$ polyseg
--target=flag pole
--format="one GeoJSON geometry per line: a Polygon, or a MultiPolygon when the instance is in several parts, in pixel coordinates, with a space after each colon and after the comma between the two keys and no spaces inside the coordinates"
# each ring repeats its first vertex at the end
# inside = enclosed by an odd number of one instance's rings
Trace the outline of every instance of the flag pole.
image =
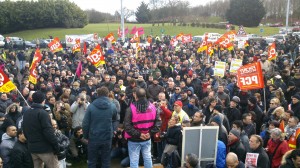
{"type": "Polygon", "coordinates": [[[263,88],[264,96],[264,112],[266,115],[266,98],[265,87],[263,88]]]}
{"type": "Polygon", "coordinates": [[[72,82],[73,83],[74,83],[76,76],[76,74],[75,74],[73,79],[72,82]]]}
{"type": "Polygon", "coordinates": [[[27,101],[23,96],[17,87],[17,90],[20,95],[23,99],[28,107],[30,107],[27,101]]]}

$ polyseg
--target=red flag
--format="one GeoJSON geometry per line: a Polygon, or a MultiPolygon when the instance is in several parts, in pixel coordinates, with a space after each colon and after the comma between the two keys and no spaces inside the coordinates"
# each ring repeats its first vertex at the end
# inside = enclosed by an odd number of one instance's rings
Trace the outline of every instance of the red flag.
{"type": "Polygon", "coordinates": [[[82,72],[82,65],[81,60],[78,64],[76,71],[76,74],[78,78],[79,78],[82,72]]]}
{"type": "Polygon", "coordinates": [[[57,38],[55,38],[48,44],[48,48],[49,47],[51,52],[54,53],[58,52],[63,50],[63,48],[59,40],[59,38],[55,37],[57,38]]]}
{"type": "Polygon", "coordinates": [[[192,35],[190,34],[186,34],[182,36],[182,43],[185,43],[192,42],[192,35]]]}
{"type": "Polygon", "coordinates": [[[41,53],[39,49],[36,49],[36,51],[34,55],[34,57],[29,70],[30,72],[29,81],[33,83],[34,84],[38,83],[37,82],[37,78],[38,74],[36,70],[37,64],[41,61],[42,57],[41,53]]]}
{"type": "Polygon", "coordinates": [[[144,29],[145,28],[141,27],[137,29],[138,33],[139,36],[144,34],[144,29]]]}
{"type": "Polygon", "coordinates": [[[135,34],[135,33],[137,30],[136,26],[135,25],[132,29],[130,34],[135,34]]]}
{"type": "Polygon", "coordinates": [[[84,45],[83,54],[87,54],[87,49],[86,42],[84,42],[84,45]]]}
{"type": "Polygon", "coordinates": [[[102,49],[99,44],[98,44],[88,56],[87,58],[95,67],[99,67],[99,65],[104,64],[105,64],[105,60],[104,56],[102,52],[102,49]]]}
{"type": "Polygon", "coordinates": [[[16,87],[13,83],[1,69],[0,70],[0,92],[2,92],[7,93],[16,88],[16,87]]]}
{"type": "Polygon", "coordinates": [[[276,59],[276,45],[274,41],[270,47],[269,45],[268,54],[268,60],[272,60],[276,59]]]}
{"type": "Polygon", "coordinates": [[[114,34],[113,33],[109,33],[105,38],[109,41],[113,43],[117,42],[116,41],[114,37],[114,34]]]}
{"type": "Polygon", "coordinates": [[[82,51],[81,50],[80,45],[80,39],[76,39],[75,41],[76,41],[75,45],[73,45],[72,50],[73,53],[78,52],[82,51]]]}
{"type": "Polygon", "coordinates": [[[237,76],[238,82],[237,80],[238,87],[242,90],[248,90],[259,89],[264,88],[264,82],[262,73],[261,64],[256,62],[257,63],[248,64],[239,68],[237,71],[237,76]]]}

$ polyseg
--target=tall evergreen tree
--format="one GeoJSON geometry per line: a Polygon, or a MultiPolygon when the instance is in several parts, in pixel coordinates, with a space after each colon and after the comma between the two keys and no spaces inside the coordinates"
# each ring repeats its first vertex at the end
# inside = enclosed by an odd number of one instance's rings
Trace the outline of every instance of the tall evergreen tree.
{"type": "Polygon", "coordinates": [[[151,18],[150,9],[149,10],[148,5],[143,2],[140,3],[142,4],[138,7],[136,12],[135,13],[136,18],[137,22],[141,23],[145,23],[149,22],[151,18]]]}
{"type": "Polygon", "coordinates": [[[226,13],[226,17],[230,24],[241,25],[248,27],[254,27],[258,26],[265,14],[265,9],[261,1],[259,0],[230,0],[230,6],[226,13]]]}

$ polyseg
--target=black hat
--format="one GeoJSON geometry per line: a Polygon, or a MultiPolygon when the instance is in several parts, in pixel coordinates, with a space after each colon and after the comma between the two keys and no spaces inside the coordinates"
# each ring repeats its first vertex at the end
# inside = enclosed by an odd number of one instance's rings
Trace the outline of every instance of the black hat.
{"type": "Polygon", "coordinates": [[[218,115],[217,115],[213,117],[211,121],[211,122],[215,122],[216,123],[220,126],[222,125],[222,120],[220,116],[218,115]]]}
{"type": "Polygon", "coordinates": [[[217,105],[213,108],[216,110],[221,113],[222,111],[222,106],[218,105],[217,105]]]}
{"type": "Polygon", "coordinates": [[[256,103],[257,105],[257,101],[256,97],[252,96],[249,98],[249,100],[250,102],[255,105],[256,103]]]}
{"type": "Polygon", "coordinates": [[[297,92],[297,94],[293,95],[292,98],[296,98],[296,99],[300,100],[300,96],[297,92]]]}
{"type": "Polygon", "coordinates": [[[42,91],[38,91],[34,93],[33,93],[32,97],[32,101],[35,103],[42,103],[46,98],[44,94],[45,93],[40,92],[42,91]]]}

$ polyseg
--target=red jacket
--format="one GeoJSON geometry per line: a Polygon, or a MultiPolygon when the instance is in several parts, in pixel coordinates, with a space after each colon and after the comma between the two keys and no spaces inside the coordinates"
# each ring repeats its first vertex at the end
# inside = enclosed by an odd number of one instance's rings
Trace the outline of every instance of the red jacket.
{"type": "Polygon", "coordinates": [[[167,130],[168,122],[170,119],[172,115],[172,112],[167,108],[163,106],[161,106],[161,110],[162,110],[160,114],[160,116],[162,123],[161,122],[160,132],[165,132],[167,130]]]}
{"type": "Polygon", "coordinates": [[[285,141],[287,140],[281,141],[275,141],[271,139],[268,142],[267,146],[268,150],[267,152],[269,156],[273,154],[275,150],[275,148],[278,146],[275,154],[274,155],[272,160],[270,160],[271,166],[271,168],[279,168],[280,164],[281,166],[281,161],[284,154],[288,151],[289,151],[289,147],[287,142],[285,141]],[[280,143],[282,143],[279,146],[277,145],[280,143]]]}

